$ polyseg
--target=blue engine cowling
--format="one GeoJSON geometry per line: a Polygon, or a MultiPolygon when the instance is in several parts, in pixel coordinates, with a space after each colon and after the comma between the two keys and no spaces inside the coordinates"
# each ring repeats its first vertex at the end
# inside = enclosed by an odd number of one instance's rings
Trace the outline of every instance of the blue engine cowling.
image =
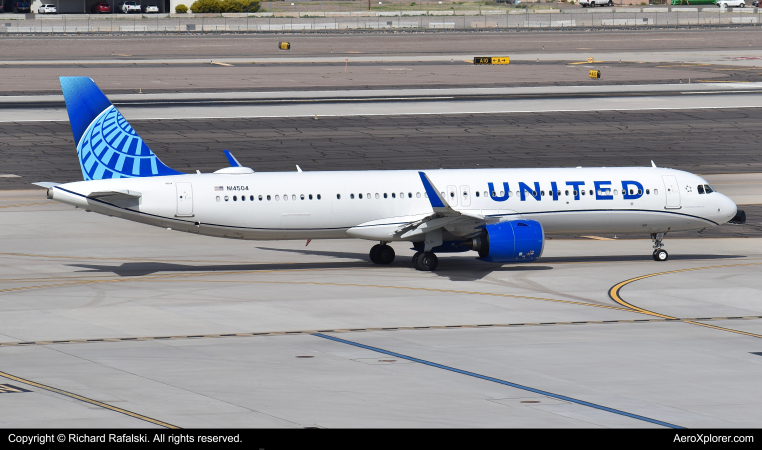
{"type": "Polygon", "coordinates": [[[533,220],[514,220],[487,225],[482,235],[473,239],[470,247],[479,252],[480,260],[490,262],[500,263],[517,262],[529,262],[537,260],[542,255],[544,247],[544,232],[540,223],[533,220]]]}

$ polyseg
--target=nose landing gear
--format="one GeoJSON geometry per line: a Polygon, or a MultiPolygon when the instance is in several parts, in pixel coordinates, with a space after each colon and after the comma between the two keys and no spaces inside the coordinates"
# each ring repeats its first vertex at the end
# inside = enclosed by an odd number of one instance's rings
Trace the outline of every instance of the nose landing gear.
{"type": "Polygon", "coordinates": [[[667,232],[663,233],[652,233],[651,237],[654,242],[654,246],[653,259],[656,261],[668,261],[669,255],[667,251],[663,249],[664,245],[663,240],[667,232]]]}
{"type": "Polygon", "coordinates": [[[372,262],[376,264],[383,264],[387,265],[392,263],[395,258],[395,253],[392,247],[385,242],[381,242],[381,243],[373,246],[370,251],[369,255],[372,262]]]}

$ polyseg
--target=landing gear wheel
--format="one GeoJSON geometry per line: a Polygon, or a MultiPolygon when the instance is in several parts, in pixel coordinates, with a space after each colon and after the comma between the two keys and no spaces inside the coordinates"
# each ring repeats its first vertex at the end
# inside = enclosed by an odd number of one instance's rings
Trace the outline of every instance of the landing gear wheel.
{"type": "Polygon", "coordinates": [[[387,245],[377,244],[372,247],[370,251],[369,256],[372,262],[376,264],[390,264],[394,261],[395,257],[395,253],[392,247],[387,245]]]}
{"type": "Polygon", "coordinates": [[[666,250],[662,249],[658,249],[653,252],[653,259],[656,261],[667,261],[669,257],[668,253],[666,250]]]}
{"type": "Polygon", "coordinates": [[[418,258],[423,252],[418,251],[413,255],[412,260],[412,265],[415,267],[417,267],[417,260],[418,258]]]}
{"type": "Polygon", "coordinates": [[[378,254],[379,248],[382,246],[379,244],[375,244],[371,249],[369,253],[370,260],[374,263],[376,264],[380,264],[379,260],[378,259],[378,254]]]}
{"type": "Polygon", "coordinates": [[[613,2],[614,1],[610,0],[609,1],[607,4],[607,6],[611,7],[615,6],[613,4],[613,2]]]}
{"type": "Polygon", "coordinates": [[[416,260],[416,269],[422,271],[434,271],[438,264],[438,259],[434,253],[430,252],[424,252],[420,254],[416,260]]]}
{"type": "Polygon", "coordinates": [[[388,245],[380,245],[378,250],[376,251],[376,255],[377,263],[386,265],[390,264],[394,261],[395,257],[395,253],[392,247],[388,245]]]}

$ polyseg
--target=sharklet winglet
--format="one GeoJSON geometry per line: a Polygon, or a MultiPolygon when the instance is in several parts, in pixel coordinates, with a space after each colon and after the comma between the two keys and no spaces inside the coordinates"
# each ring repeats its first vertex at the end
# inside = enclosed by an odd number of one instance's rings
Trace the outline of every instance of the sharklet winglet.
{"type": "Polygon", "coordinates": [[[231,167],[242,167],[242,166],[230,151],[227,150],[223,150],[224,153],[229,162],[231,167]]]}
{"type": "Polygon", "coordinates": [[[433,210],[436,213],[442,213],[448,215],[461,215],[457,211],[453,210],[439,192],[425,173],[421,171],[418,172],[433,210]]]}

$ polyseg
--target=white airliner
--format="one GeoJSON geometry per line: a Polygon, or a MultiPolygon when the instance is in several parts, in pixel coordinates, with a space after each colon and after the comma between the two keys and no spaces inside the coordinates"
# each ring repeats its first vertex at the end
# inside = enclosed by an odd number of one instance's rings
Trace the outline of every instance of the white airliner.
{"type": "Polygon", "coordinates": [[[481,260],[496,263],[535,262],[543,253],[545,234],[643,233],[654,240],[653,260],[666,261],[669,255],[662,247],[666,232],[703,229],[732,221],[743,222],[745,216],[728,197],[717,192],[701,177],[682,171],[655,167],[601,168],[494,169],[305,172],[259,173],[240,165],[230,152],[224,151],[231,166],[212,173],[183,174],[163,165],[89,77],[61,77],[61,83],[85,181],[62,184],[47,182],[35,183],[48,188],[48,198],[90,211],[174,230],[226,238],[258,240],[357,238],[380,242],[370,250],[370,259],[377,264],[390,264],[396,256],[389,242],[410,241],[417,252],[412,261],[417,270],[435,270],[437,263],[436,253],[477,251],[481,260]]]}

